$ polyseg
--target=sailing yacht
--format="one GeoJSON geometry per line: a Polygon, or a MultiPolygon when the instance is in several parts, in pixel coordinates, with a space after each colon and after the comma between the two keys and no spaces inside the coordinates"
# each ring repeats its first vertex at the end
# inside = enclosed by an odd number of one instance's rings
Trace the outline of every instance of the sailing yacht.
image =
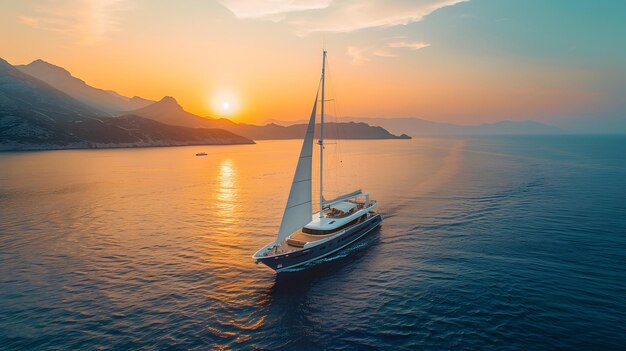
{"type": "Polygon", "coordinates": [[[319,184],[320,208],[318,212],[312,214],[312,166],[314,135],[317,111],[318,95],[316,95],[311,116],[307,127],[297,165],[276,240],[257,251],[253,256],[256,263],[262,263],[279,272],[302,266],[332,254],[341,250],[378,227],[382,221],[381,215],[376,212],[377,204],[375,200],[371,200],[368,193],[358,190],[346,194],[331,200],[326,200],[323,195],[324,116],[326,51],[324,49],[321,75],[320,136],[318,142],[320,149],[320,176],[319,184]]]}

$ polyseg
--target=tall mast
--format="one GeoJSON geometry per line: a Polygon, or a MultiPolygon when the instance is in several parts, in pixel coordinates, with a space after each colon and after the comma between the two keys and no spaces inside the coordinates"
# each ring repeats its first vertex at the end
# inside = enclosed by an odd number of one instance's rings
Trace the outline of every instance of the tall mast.
{"type": "Polygon", "coordinates": [[[324,208],[323,200],[324,202],[323,195],[323,153],[324,147],[323,143],[324,137],[324,117],[325,95],[325,70],[326,56],[327,52],[324,48],[323,53],[323,63],[322,67],[321,88],[321,115],[320,134],[320,138],[318,142],[320,146],[320,221],[323,216],[323,206],[324,208]]]}

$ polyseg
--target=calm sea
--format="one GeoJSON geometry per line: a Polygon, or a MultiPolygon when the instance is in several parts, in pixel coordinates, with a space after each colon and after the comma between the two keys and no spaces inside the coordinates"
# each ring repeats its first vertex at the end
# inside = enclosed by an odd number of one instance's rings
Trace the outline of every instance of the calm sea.
{"type": "Polygon", "coordinates": [[[0,153],[0,350],[61,350],[128,349],[153,350],[444,350],[611,350],[626,349],[626,137],[567,137],[418,138],[410,141],[345,141],[327,146],[327,197],[361,187],[378,200],[385,219],[381,228],[345,251],[308,270],[278,276],[264,266],[254,264],[250,256],[276,236],[301,141],[274,141],[242,146],[190,147],[0,153]],[[203,158],[194,155],[201,151],[209,153],[203,158]]]}

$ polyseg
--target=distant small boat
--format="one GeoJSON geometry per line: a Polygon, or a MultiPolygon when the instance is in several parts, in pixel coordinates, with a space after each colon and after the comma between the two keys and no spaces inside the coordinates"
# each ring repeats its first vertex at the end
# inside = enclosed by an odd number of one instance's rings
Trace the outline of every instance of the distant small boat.
{"type": "Polygon", "coordinates": [[[208,154],[204,152],[199,152],[201,153],[197,153],[194,155],[199,156],[207,156],[208,154]]]}
{"type": "Polygon", "coordinates": [[[378,227],[382,221],[381,215],[376,212],[377,202],[370,199],[369,194],[359,190],[348,193],[331,200],[326,200],[323,196],[324,115],[324,107],[325,97],[324,93],[326,54],[324,49],[321,82],[321,92],[320,137],[318,143],[320,147],[320,179],[319,183],[320,211],[312,214],[312,165],[314,132],[318,97],[316,96],[289,194],[278,233],[276,239],[255,253],[253,257],[256,263],[263,263],[277,272],[304,265],[327,256],[344,248],[378,227]]]}

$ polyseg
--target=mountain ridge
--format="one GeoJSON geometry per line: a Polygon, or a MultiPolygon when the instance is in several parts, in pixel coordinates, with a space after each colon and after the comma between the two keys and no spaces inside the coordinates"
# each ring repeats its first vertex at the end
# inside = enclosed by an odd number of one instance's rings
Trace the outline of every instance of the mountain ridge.
{"type": "Polygon", "coordinates": [[[46,83],[21,71],[0,58],[0,151],[85,148],[190,145],[223,144],[254,144],[252,140],[221,129],[191,128],[166,125],[143,117],[130,115],[118,118],[113,118],[79,101],[46,83]]]}
{"type": "Polygon", "coordinates": [[[162,99],[139,109],[119,113],[120,116],[129,114],[143,116],[165,124],[182,126],[196,128],[221,128],[224,126],[231,126],[236,124],[228,119],[216,119],[209,117],[202,117],[186,111],[178,102],[174,97],[168,96],[164,96],[162,99]]]}
{"type": "Polygon", "coordinates": [[[92,107],[104,112],[110,115],[114,115],[121,111],[131,110],[143,107],[153,102],[153,101],[134,96],[130,98],[122,95],[112,90],[107,90],[94,87],[88,84],[83,80],[74,76],[65,68],[52,64],[41,59],[38,59],[26,65],[18,65],[14,66],[19,70],[27,74],[45,82],[57,89],[92,107]]]}
{"type": "MultiPolygon", "coordinates": [[[[373,126],[379,126],[384,128],[392,133],[405,133],[413,137],[422,136],[449,135],[508,135],[547,134],[564,134],[569,132],[569,131],[544,123],[530,120],[524,121],[515,121],[505,120],[492,123],[486,123],[474,125],[466,125],[438,122],[431,121],[415,117],[344,117],[336,119],[339,121],[356,122],[366,123],[373,126]]],[[[294,121],[294,122],[275,120],[270,119],[266,121],[286,126],[301,123],[304,121],[294,121]]]]}
{"type": "MultiPolygon", "coordinates": [[[[197,128],[216,128],[223,129],[254,140],[268,140],[301,139],[306,129],[306,124],[301,124],[290,126],[281,126],[274,124],[256,125],[241,123],[236,123],[224,118],[217,119],[209,117],[202,117],[186,111],[173,97],[167,96],[160,100],[139,110],[130,111],[124,114],[133,114],[153,119],[162,123],[197,128]]],[[[328,139],[408,139],[408,135],[393,135],[384,128],[369,125],[365,123],[330,123],[326,124],[325,134],[328,139]]],[[[319,124],[316,124],[316,134],[319,134],[319,124]]]]}
{"type": "MultiPolygon", "coordinates": [[[[82,102],[95,108],[113,117],[120,117],[130,115],[142,116],[168,125],[195,128],[214,128],[227,130],[233,133],[252,139],[264,140],[273,139],[300,139],[304,133],[305,126],[291,126],[287,127],[267,125],[257,125],[233,122],[225,118],[216,118],[199,116],[187,111],[172,96],[166,96],[158,101],[147,100],[139,97],[127,98],[113,91],[100,89],[90,86],[82,80],[74,76],[65,68],[51,64],[41,59],[37,59],[29,64],[15,66],[20,70],[42,80],[82,102]],[[141,105],[135,108],[127,108],[130,104],[141,105]]],[[[337,132],[332,131],[333,124],[329,123],[328,138],[365,139],[401,139],[410,138],[406,135],[393,135],[383,128],[360,124],[340,124],[336,126],[337,132]]]]}
{"type": "MultiPolygon", "coordinates": [[[[12,66],[6,61],[6,65],[13,67],[14,71],[38,81],[47,86],[44,90],[56,91],[53,95],[63,94],[63,98],[54,106],[46,107],[52,110],[72,100],[73,107],[67,109],[67,116],[56,120],[57,127],[63,124],[65,128],[81,135],[82,130],[76,130],[73,125],[64,124],[66,117],[75,122],[95,128],[115,128],[131,119],[135,121],[135,126],[143,126],[154,132],[155,127],[146,123],[139,123],[135,120],[140,116],[168,126],[198,129],[226,130],[234,136],[241,136],[246,139],[268,140],[273,139],[301,139],[306,129],[306,124],[285,127],[271,124],[262,126],[235,122],[225,118],[202,117],[186,111],[174,97],[166,96],[158,101],[151,101],[136,96],[128,98],[109,90],[100,89],[90,86],[82,80],[72,75],[69,70],[38,59],[27,65],[12,66]],[[82,117],[98,117],[100,123],[93,123],[91,119],[78,121],[76,114],[79,110],[82,117]],[[120,110],[130,103],[139,104],[140,108],[120,110]]],[[[393,135],[383,128],[362,123],[351,123],[328,123],[325,131],[327,139],[406,139],[411,137],[405,135],[393,135]]],[[[55,129],[59,134],[53,134],[65,143],[67,136],[61,130],[55,129]]],[[[28,125],[35,130],[42,126],[28,125]]],[[[316,125],[316,134],[319,134],[319,125],[316,125]]],[[[27,129],[27,125],[21,125],[23,131],[27,129]]],[[[97,145],[92,139],[90,145],[97,145]]],[[[46,125],[47,129],[54,128],[50,125],[46,125]]],[[[168,134],[161,130],[162,135],[168,134]]]]}

